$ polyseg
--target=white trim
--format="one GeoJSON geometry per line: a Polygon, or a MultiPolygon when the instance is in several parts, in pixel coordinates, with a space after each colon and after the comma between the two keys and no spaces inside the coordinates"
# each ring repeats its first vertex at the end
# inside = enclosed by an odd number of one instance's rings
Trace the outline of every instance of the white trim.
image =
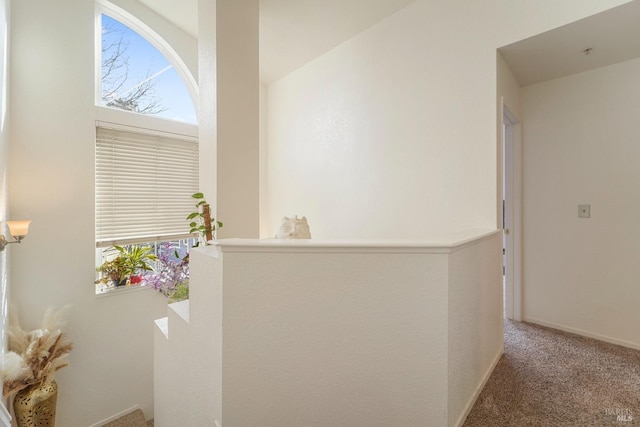
{"type": "Polygon", "coordinates": [[[521,126],[518,119],[504,103],[505,99],[501,98],[501,105],[502,115],[500,119],[503,136],[500,148],[502,159],[498,164],[503,177],[505,187],[504,192],[501,184],[499,200],[501,205],[503,199],[507,201],[508,205],[505,210],[509,210],[512,214],[504,220],[511,222],[507,225],[510,231],[509,236],[505,235],[506,251],[506,267],[505,288],[506,314],[507,318],[517,321],[522,321],[522,182],[522,149],[521,126]]]}
{"type": "Polygon", "coordinates": [[[478,230],[462,233],[458,233],[438,239],[424,240],[383,239],[379,240],[334,240],[300,239],[227,239],[208,242],[224,252],[262,252],[285,253],[295,252],[318,253],[438,253],[447,254],[490,238],[501,233],[501,230],[478,230]]]}
{"type": "Polygon", "coordinates": [[[478,385],[472,396],[468,402],[463,413],[459,416],[454,425],[458,427],[461,427],[464,423],[471,410],[475,404],[482,391],[494,370],[498,363],[504,352],[504,348],[503,346],[495,357],[489,368],[485,374],[482,380],[478,385]]]}
{"type": "Polygon", "coordinates": [[[89,426],[90,427],[100,427],[123,416],[135,411],[141,407],[139,405],[135,405],[135,406],[116,414],[96,423],[89,426]]]}
{"type": "Polygon", "coordinates": [[[4,402],[0,404],[0,427],[11,427],[11,422],[12,418],[7,409],[5,406],[4,402]]]}
{"type": "Polygon", "coordinates": [[[509,120],[507,117],[507,107],[503,106],[504,110],[503,141],[503,204],[503,225],[504,229],[503,242],[504,253],[503,258],[505,291],[505,316],[509,319],[514,319],[514,240],[513,236],[514,228],[514,203],[515,187],[514,183],[513,140],[513,130],[509,124],[509,120]]]}
{"type": "Polygon", "coordinates": [[[199,127],[196,125],[155,116],[147,115],[100,106],[96,105],[95,110],[96,126],[115,128],[120,130],[135,131],[147,133],[160,132],[180,136],[186,136],[193,139],[198,139],[199,127]]]}
{"type": "Polygon", "coordinates": [[[530,323],[563,331],[605,342],[630,348],[640,350],[640,343],[636,343],[616,338],[571,327],[530,317],[525,317],[523,321],[530,323]]]}
{"type": "Polygon", "coordinates": [[[131,286],[124,286],[109,288],[102,290],[104,291],[94,294],[99,298],[114,296],[127,294],[133,292],[143,291],[153,289],[152,285],[133,285],[131,286]]]}
{"type": "Polygon", "coordinates": [[[523,193],[522,178],[522,129],[520,123],[511,126],[513,133],[513,180],[514,194],[513,201],[513,234],[512,232],[513,243],[513,320],[522,321],[523,273],[523,262],[522,247],[523,243],[522,198],[523,193]]]}
{"type": "Polygon", "coordinates": [[[503,224],[503,183],[504,179],[503,177],[504,173],[503,169],[504,161],[504,152],[503,154],[504,138],[503,132],[504,126],[504,110],[505,106],[504,101],[504,97],[501,96],[498,101],[498,114],[496,126],[497,126],[496,145],[496,170],[497,168],[496,177],[496,228],[501,229],[503,224]]]}
{"type": "MultiPolygon", "coordinates": [[[[155,47],[169,61],[183,81],[191,97],[197,116],[199,103],[198,90],[198,84],[179,54],[164,39],[135,16],[106,0],[96,0],[96,23],[100,22],[100,14],[105,14],[123,23],[139,34],[155,47]]],[[[96,24],[96,62],[95,66],[96,72],[96,95],[95,104],[98,105],[101,98],[101,90],[99,82],[101,71],[101,59],[99,56],[101,53],[101,27],[96,24]]]]}
{"type": "Polygon", "coordinates": [[[102,39],[101,16],[102,12],[100,8],[96,6],[94,13],[94,104],[99,106],[102,96],[102,54],[102,39]]]}

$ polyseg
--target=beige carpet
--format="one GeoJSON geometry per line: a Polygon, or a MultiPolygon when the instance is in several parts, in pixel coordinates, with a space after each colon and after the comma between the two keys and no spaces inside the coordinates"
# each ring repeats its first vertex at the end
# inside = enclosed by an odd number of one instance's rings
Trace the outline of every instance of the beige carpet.
{"type": "Polygon", "coordinates": [[[146,421],[142,410],[138,409],[106,424],[101,427],[153,427],[153,420],[146,421]]]}
{"type": "Polygon", "coordinates": [[[505,352],[500,360],[464,424],[464,427],[500,427],[621,426],[640,426],[640,351],[630,349],[551,329],[529,324],[505,321],[505,352]]]}

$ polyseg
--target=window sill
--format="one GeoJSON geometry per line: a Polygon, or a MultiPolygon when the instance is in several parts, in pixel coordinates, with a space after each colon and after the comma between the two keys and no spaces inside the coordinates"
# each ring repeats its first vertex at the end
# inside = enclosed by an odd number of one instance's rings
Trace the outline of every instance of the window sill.
{"type": "Polygon", "coordinates": [[[96,297],[100,298],[119,295],[135,292],[143,291],[153,289],[152,286],[146,285],[138,285],[115,287],[108,287],[103,285],[101,286],[96,285],[96,297]]]}

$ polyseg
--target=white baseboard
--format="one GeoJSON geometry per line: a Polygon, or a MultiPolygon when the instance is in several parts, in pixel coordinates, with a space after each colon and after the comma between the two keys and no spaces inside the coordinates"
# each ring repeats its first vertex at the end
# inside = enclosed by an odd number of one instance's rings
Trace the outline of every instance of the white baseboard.
{"type": "Polygon", "coordinates": [[[638,350],[640,350],[640,343],[636,343],[615,338],[595,333],[574,328],[550,322],[545,321],[535,318],[525,316],[523,321],[559,330],[583,336],[618,345],[638,350]]]}
{"type": "Polygon", "coordinates": [[[492,362],[489,368],[485,374],[481,382],[476,389],[473,395],[467,404],[463,413],[459,416],[457,420],[453,425],[460,427],[463,425],[469,413],[470,412],[483,389],[494,370],[499,360],[504,352],[504,346],[502,346],[500,350],[492,362]]]}
{"type": "Polygon", "coordinates": [[[136,405],[132,407],[119,413],[109,417],[90,426],[88,427],[100,427],[107,423],[115,420],[140,408],[139,405],[136,405]]]}

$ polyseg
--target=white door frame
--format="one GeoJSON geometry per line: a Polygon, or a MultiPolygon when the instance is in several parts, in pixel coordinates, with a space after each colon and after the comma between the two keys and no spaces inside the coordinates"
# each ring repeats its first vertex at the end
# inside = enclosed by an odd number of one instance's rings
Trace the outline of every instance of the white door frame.
{"type": "Polygon", "coordinates": [[[504,196],[505,203],[504,224],[505,262],[505,314],[507,318],[518,321],[522,321],[522,197],[522,143],[520,122],[502,101],[502,115],[501,119],[503,132],[502,147],[503,160],[500,165],[503,169],[500,205],[504,196]]]}

